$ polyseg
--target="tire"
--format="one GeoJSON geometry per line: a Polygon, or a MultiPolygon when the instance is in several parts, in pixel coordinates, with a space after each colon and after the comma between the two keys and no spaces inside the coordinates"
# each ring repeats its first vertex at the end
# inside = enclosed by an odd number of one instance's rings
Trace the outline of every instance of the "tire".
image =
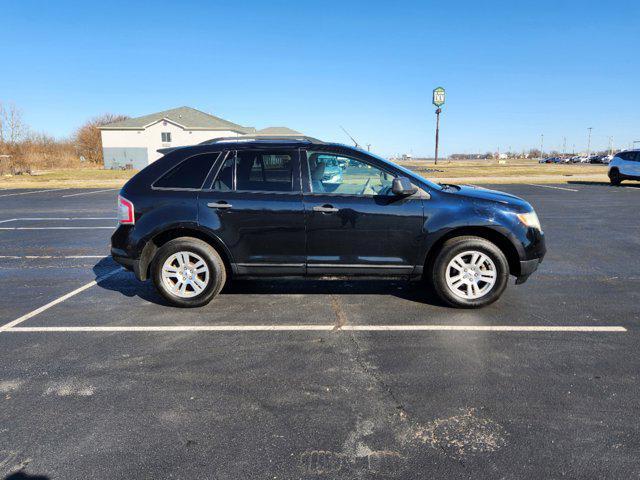
{"type": "Polygon", "coordinates": [[[613,186],[618,186],[621,184],[622,180],[621,176],[618,170],[616,169],[612,169],[609,173],[610,184],[613,186]]]}
{"type": "Polygon", "coordinates": [[[509,277],[509,267],[507,259],[501,250],[493,243],[483,238],[471,236],[463,236],[447,240],[438,253],[434,261],[429,280],[439,298],[449,306],[461,308],[479,308],[495,302],[503,293],[507,285],[509,277]],[[470,266],[467,270],[453,265],[459,265],[470,266]],[[472,265],[474,260],[479,263],[472,265]],[[467,294],[467,298],[462,297],[467,294]]]}
{"type": "Polygon", "coordinates": [[[155,287],[162,296],[172,305],[186,308],[199,307],[207,304],[221,291],[226,281],[226,270],[223,260],[215,249],[207,243],[199,239],[188,237],[181,237],[172,240],[160,247],[153,259],[151,266],[152,279],[155,287]],[[182,276],[181,272],[186,272],[189,276],[182,276]],[[167,268],[163,275],[163,267],[167,268]],[[186,284],[185,289],[181,287],[186,284]],[[186,265],[186,270],[182,269],[186,265]]]}

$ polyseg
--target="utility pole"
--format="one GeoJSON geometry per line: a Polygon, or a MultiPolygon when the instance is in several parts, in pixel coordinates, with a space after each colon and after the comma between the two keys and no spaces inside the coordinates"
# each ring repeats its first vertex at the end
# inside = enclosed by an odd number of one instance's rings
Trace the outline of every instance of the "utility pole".
{"type": "Polygon", "coordinates": [[[563,137],[563,159],[566,155],[566,137],[567,136],[563,137]]]}
{"type": "Polygon", "coordinates": [[[541,134],[540,149],[540,158],[542,161],[543,157],[543,150],[544,134],[541,134]]]}
{"type": "Polygon", "coordinates": [[[588,139],[587,154],[587,158],[591,157],[590,156],[590,149],[591,139],[592,127],[588,127],[588,139]]]}
{"type": "Polygon", "coordinates": [[[609,136],[609,155],[612,156],[613,154],[613,136],[609,136]]]}
{"type": "Polygon", "coordinates": [[[433,95],[432,102],[437,108],[435,112],[436,114],[436,121],[435,144],[435,158],[433,163],[437,165],[438,158],[439,138],[439,125],[440,113],[442,112],[441,107],[445,102],[445,89],[441,87],[438,87],[433,90],[433,95]]]}

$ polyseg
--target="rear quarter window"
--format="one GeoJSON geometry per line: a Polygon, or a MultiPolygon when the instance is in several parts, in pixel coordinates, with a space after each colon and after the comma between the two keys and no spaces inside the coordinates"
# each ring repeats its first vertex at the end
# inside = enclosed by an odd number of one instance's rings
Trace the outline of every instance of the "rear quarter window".
{"type": "Polygon", "coordinates": [[[172,168],[155,182],[152,187],[156,188],[185,189],[200,189],[219,154],[219,152],[196,155],[188,158],[172,168]]]}

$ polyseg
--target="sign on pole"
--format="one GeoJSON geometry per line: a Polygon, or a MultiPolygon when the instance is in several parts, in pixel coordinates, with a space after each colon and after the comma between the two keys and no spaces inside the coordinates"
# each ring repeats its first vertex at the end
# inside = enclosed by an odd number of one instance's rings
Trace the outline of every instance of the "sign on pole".
{"type": "Polygon", "coordinates": [[[445,89],[441,87],[438,87],[433,90],[433,104],[438,108],[442,106],[445,102],[445,89]]]}

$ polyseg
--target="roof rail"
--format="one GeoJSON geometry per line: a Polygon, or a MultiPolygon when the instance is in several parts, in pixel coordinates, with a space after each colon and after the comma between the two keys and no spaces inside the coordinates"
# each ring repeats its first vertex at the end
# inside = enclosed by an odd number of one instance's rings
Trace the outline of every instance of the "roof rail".
{"type": "Polygon", "coordinates": [[[263,135],[242,135],[244,136],[230,137],[221,137],[215,138],[201,142],[200,145],[228,142],[250,142],[266,140],[267,141],[284,141],[303,142],[315,144],[321,144],[325,142],[315,138],[303,135],[275,136],[263,135]]]}

